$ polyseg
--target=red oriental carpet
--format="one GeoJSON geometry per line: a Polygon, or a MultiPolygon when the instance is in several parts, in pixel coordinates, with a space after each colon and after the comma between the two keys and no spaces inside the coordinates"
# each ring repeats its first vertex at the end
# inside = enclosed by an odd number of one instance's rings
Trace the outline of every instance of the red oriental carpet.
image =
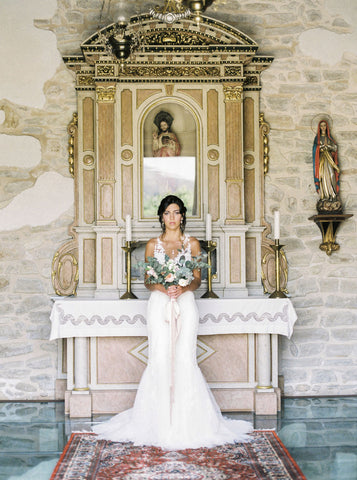
{"type": "Polygon", "coordinates": [[[175,451],[165,451],[156,447],[137,447],[129,443],[117,443],[98,439],[93,433],[73,433],[63,452],[50,480],[145,480],[232,480],[236,479],[253,480],[307,480],[274,431],[254,431],[252,435],[252,441],[248,443],[229,444],[213,448],[190,449],[175,451]]]}

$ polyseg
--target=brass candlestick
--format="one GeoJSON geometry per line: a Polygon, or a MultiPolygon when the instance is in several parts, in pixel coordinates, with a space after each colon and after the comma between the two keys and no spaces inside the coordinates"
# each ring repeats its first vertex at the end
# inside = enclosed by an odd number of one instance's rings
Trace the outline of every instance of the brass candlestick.
{"type": "Polygon", "coordinates": [[[272,245],[272,248],[275,252],[275,278],[276,290],[268,297],[271,298],[285,298],[287,297],[283,291],[281,291],[280,286],[280,251],[284,245],[280,245],[279,240],[280,239],[275,239],[275,245],[272,245]]]}
{"type": "Polygon", "coordinates": [[[126,253],[126,271],[127,287],[127,291],[119,298],[124,299],[137,299],[136,295],[132,293],[131,288],[131,253],[136,247],[136,243],[131,241],[126,241],[126,245],[122,247],[121,247],[126,253]]]}
{"type": "Polygon", "coordinates": [[[215,250],[217,245],[216,242],[210,241],[204,241],[206,242],[202,242],[203,246],[203,247],[207,252],[207,262],[208,264],[207,273],[208,289],[205,294],[202,295],[201,298],[219,298],[212,290],[212,262],[211,255],[214,250],[215,250]]]}

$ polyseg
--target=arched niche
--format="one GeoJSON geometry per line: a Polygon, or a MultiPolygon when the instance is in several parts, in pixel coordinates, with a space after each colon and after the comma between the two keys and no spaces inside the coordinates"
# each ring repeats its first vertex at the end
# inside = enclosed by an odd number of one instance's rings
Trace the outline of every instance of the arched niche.
{"type": "Polygon", "coordinates": [[[156,219],[158,206],[162,198],[169,194],[174,194],[182,198],[187,208],[187,217],[192,218],[201,218],[201,164],[200,145],[201,129],[198,115],[188,104],[171,97],[170,100],[149,105],[145,112],[142,121],[138,123],[141,127],[142,151],[140,166],[141,190],[140,200],[141,204],[140,209],[141,219],[156,219]],[[169,126],[169,132],[160,130],[159,124],[163,122],[164,130],[169,126]]]}

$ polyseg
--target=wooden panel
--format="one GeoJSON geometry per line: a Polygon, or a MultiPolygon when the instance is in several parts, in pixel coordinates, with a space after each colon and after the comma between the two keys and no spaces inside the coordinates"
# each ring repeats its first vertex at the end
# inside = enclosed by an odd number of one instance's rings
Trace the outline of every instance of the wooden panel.
{"type": "Polygon", "coordinates": [[[227,182],[227,219],[238,220],[242,218],[242,204],[241,193],[242,187],[241,182],[227,182]]]}
{"type": "Polygon", "coordinates": [[[245,219],[246,223],[250,223],[254,222],[255,218],[255,169],[245,169],[244,195],[245,203],[245,219]]]}
{"type": "Polygon", "coordinates": [[[215,335],[199,336],[199,339],[210,347],[216,352],[200,363],[200,367],[207,382],[249,382],[248,367],[248,335],[232,334],[230,335],[215,335]]]}
{"type": "Polygon", "coordinates": [[[114,212],[113,207],[114,199],[113,184],[104,183],[100,185],[100,209],[99,218],[102,220],[109,220],[113,219],[114,212]]]}
{"type": "Polygon", "coordinates": [[[133,123],[132,102],[132,92],[129,90],[123,90],[121,96],[121,145],[133,145],[133,123]]]}
{"type": "Polygon", "coordinates": [[[243,113],[244,135],[244,150],[254,151],[254,102],[252,98],[245,98],[243,105],[243,113]]]}
{"type": "Polygon", "coordinates": [[[220,196],[219,181],[219,165],[208,165],[208,210],[212,217],[212,220],[215,221],[219,219],[220,215],[220,204],[219,200],[220,196]]]}
{"type": "Polygon", "coordinates": [[[162,90],[160,89],[142,89],[144,90],[138,89],[136,92],[136,107],[139,108],[142,103],[146,100],[152,96],[156,94],[161,93],[162,90]]]}
{"type": "Polygon", "coordinates": [[[185,94],[189,96],[198,103],[201,108],[203,107],[203,93],[202,89],[178,89],[177,92],[185,94]]]}
{"type": "Polygon", "coordinates": [[[95,180],[94,169],[90,170],[83,170],[83,198],[84,220],[86,224],[92,224],[95,220],[95,180]]]}
{"type": "Polygon", "coordinates": [[[207,145],[219,145],[219,129],[218,106],[218,92],[212,89],[208,91],[207,96],[207,145]]]}
{"type": "Polygon", "coordinates": [[[86,97],[83,101],[83,120],[82,118],[83,124],[82,126],[83,130],[83,150],[85,151],[89,150],[94,151],[94,101],[91,97],[86,97]]]}
{"type": "Polygon", "coordinates": [[[98,103],[98,171],[98,178],[107,180],[114,179],[115,171],[114,157],[115,155],[114,112],[114,103],[98,103]]]}
{"type": "Polygon", "coordinates": [[[83,283],[96,283],[96,239],[84,239],[83,244],[83,283]]]}
{"type": "Polygon", "coordinates": [[[241,283],[241,237],[230,237],[229,241],[230,255],[229,263],[230,265],[230,283],[241,283]]]}
{"type": "Polygon", "coordinates": [[[246,278],[247,282],[257,282],[257,267],[256,244],[256,237],[249,238],[249,236],[246,240],[246,278]]]}
{"type": "Polygon", "coordinates": [[[113,285],[113,272],[112,268],[113,254],[113,239],[104,237],[102,240],[102,279],[102,285],[113,285]]]}
{"type": "Polygon", "coordinates": [[[226,128],[226,155],[227,177],[229,179],[242,179],[242,137],[241,130],[242,132],[241,119],[241,104],[238,100],[234,102],[230,101],[225,104],[226,106],[225,110],[226,114],[225,126],[226,128]]]}
{"type": "Polygon", "coordinates": [[[133,166],[131,165],[127,166],[122,164],[122,183],[121,187],[122,197],[122,217],[124,220],[127,215],[133,216],[133,166]]]}

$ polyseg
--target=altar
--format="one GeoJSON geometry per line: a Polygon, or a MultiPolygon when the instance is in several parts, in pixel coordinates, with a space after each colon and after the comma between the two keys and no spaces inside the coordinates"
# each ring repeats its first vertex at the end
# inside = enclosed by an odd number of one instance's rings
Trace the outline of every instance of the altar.
{"type": "MultiPolygon", "coordinates": [[[[147,351],[146,300],[102,300],[90,298],[55,298],[51,314],[51,340],[62,340],[60,351],[62,360],[59,364],[62,370],[59,374],[65,384],[65,412],[72,417],[86,417],[101,413],[116,413],[132,406],[136,390],[147,361],[147,351]],[[67,374],[63,375],[64,362],[67,374]]],[[[199,314],[199,328],[197,346],[197,361],[222,411],[253,411],[257,414],[276,414],[280,409],[280,390],[278,384],[278,334],[290,338],[297,316],[289,298],[276,299],[258,298],[197,299],[199,314]]]]}

